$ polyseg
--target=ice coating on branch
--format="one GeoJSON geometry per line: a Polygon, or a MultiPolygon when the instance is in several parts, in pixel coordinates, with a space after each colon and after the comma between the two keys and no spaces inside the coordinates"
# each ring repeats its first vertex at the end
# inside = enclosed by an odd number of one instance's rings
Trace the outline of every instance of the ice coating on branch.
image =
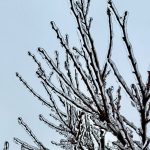
{"type": "MultiPolygon", "coordinates": [[[[90,29],[91,28],[92,18],[88,16],[90,0],[70,0],[71,9],[76,21],[79,35],[80,47],[76,46],[70,46],[69,37],[66,33],[64,37],[54,21],[50,23],[52,28],[56,34],[56,36],[62,47],[66,58],[61,62],[62,58],[59,57],[59,53],[63,51],[55,51],[55,56],[53,60],[52,56],[43,48],[39,47],[37,51],[48,66],[49,74],[44,69],[44,64],[40,63],[36,56],[30,52],[27,53],[37,66],[36,74],[42,85],[47,95],[43,98],[42,94],[38,93],[16,72],[17,77],[29,91],[33,95],[46,106],[48,107],[50,111],[49,116],[57,122],[52,123],[49,118],[45,118],[41,113],[39,116],[39,120],[49,127],[53,129],[65,138],[57,142],[52,141],[52,143],[66,150],[83,150],[106,149],[104,141],[106,132],[111,132],[118,140],[112,142],[115,148],[119,150],[148,150],[149,140],[145,128],[150,121],[149,113],[150,109],[149,99],[150,97],[149,92],[142,80],[140,73],[138,69],[137,62],[134,56],[132,46],[128,38],[126,25],[127,17],[127,11],[121,17],[111,0],[108,1],[107,13],[109,30],[109,42],[106,62],[101,68],[90,29]],[[112,46],[113,44],[113,32],[112,19],[116,19],[121,29],[123,38],[122,38],[128,52],[128,58],[131,63],[133,72],[137,80],[129,86],[117,67],[111,56],[113,52],[112,46]],[[130,101],[131,106],[138,111],[141,125],[138,125],[127,117],[122,114],[122,98],[123,100],[122,91],[128,95],[126,101],[130,101]],[[118,81],[118,87],[117,89],[113,86],[108,87],[107,82],[107,77],[110,72],[109,67],[111,67],[111,72],[118,81]],[[139,137],[140,141],[135,141],[134,134],[139,137]]],[[[18,121],[21,126],[22,126],[32,139],[38,148],[34,147],[19,139],[15,138],[16,143],[20,145],[23,149],[36,150],[48,150],[38,139],[26,123],[19,116],[18,121]]]]}

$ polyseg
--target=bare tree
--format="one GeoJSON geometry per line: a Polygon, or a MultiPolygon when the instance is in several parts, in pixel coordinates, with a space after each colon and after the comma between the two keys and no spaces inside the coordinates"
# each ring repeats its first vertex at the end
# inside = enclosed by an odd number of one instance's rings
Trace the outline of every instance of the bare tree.
{"type": "MultiPolygon", "coordinates": [[[[132,46],[128,38],[126,22],[128,13],[124,13],[123,17],[120,16],[111,0],[108,1],[107,11],[109,31],[109,46],[107,54],[107,60],[103,67],[99,62],[99,60],[91,33],[92,18],[88,16],[90,0],[70,0],[71,10],[75,18],[77,24],[77,28],[80,35],[80,48],[75,46],[71,47],[69,43],[69,39],[68,35],[63,36],[60,31],[55,22],[51,21],[51,28],[54,30],[59,41],[64,50],[66,57],[64,64],[64,69],[63,71],[59,61],[59,52],[55,50],[55,59],[52,59],[43,48],[38,48],[38,52],[45,61],[52,72],[47,73],[42,63],[38,60],[36,56],[30,52],[27,53],[37,65],[37,69],[36,73],[48,96],[47,100],[45,99],[38,93],[17,73],[15,74],[28,90],[40,101],[51,110],[50,116],[59,122],[57,125],[49,121],[41,114],[39,115],[39,119],[49,127],[54,129],[64,137],[59,143],[52,141],[52,143],[61,147],[67,150],[82,150],[109,149],[109,147],[105,146],[105,133],[110,132],[118,139],[113,142],[114,146],[121,150],[148,150],[150,140],[147,134],[147,126],[150,121],[149,110],[150,112],[150,104],[149,100],[150,96],[149,89],[149,83],[145,84],[142,80],[141,75],[138,69],[137,62],[134,56],[132,46]],[[117,68],[111,57],[113,40],[112,15],[114,15],[119,25],[122,32],[122,38],[128,52],[128,58],[131,63],[133,73],[136,79],[136,81],[129,87],[117,68]],[[137,110],[139,114],[139,119],[142,125],[138,126],[120,113],[122,96],[121,95],[121,88],[128,94],[128,99],[137,110]],[[109,65],[115,76],[119,82],[119,87],[117,91],[117,97],[114,97],[112,87],[106,87],[107,77],[110,74],[109,65]],[[134,138],[135,133],[139,137],[140,141],[136,141],[134,138]],[[57,78],[58,83],[53,82],[57,78]],[[57,107],[60,105],[61,103],[61,107],[57,107]],[[83,91],[83,86],[85,87],[83,91]]],[[[17,144],[21,145],[21,149],[34,150],[49,150],[38,139],[33,132],[23,120],[20,116],[18,119],[19,124],[23,127],[35,143],[37,147],[31,145],[17,138],[13,138],[17,144]]]]}

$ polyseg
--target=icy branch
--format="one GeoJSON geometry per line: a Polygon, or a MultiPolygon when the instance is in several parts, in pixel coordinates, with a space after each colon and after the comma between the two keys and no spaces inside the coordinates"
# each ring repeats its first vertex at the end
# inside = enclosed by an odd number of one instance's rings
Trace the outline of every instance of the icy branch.
{"type": "MultiPolygon", "coordinates": [[[[28,150],[40,150],[40,149],[30,145],[27,143],[17,138],[14,138],[14,142],[17,144],[21,145],[21,149],[28,150]]],[[[45,148],[45,150],[46,150],[46,149],[45,148]]],[[[48,150],[48,149],[47,148],[47,150],[48,150]]]]}
{"type": "Polygon", "coordinates": [[[112,2],[112,0],[108,0],[110,1],[108,2],[110,6],[110,7],[115,15],[118,22],[121,28],[123,35],[123,40],[127,48],[128,52],[128,55],[130,56],[128,56],[133,68],[133,72],[135,75],[140,88],[142,93],[143,97],[145,96],[145,86],[142,80],[141,75],[138,69],[137,62],[134,56],[132,46],[128,38],[127,31],[126,23],[127,19],[127,12],[125,12],[123,17],[123,21],[121,20],[116,8],[115,7],[112,2]]]}
{"type": "Polygon", "coordinates": [[[37,138],[32,131],[28,126],[22,119],[22,118],[19,117],[18,120],[18,122],[25,130],[33,140],[36,145],[42,150],[49,150],[46,148],[45,147],[37,138]]]}

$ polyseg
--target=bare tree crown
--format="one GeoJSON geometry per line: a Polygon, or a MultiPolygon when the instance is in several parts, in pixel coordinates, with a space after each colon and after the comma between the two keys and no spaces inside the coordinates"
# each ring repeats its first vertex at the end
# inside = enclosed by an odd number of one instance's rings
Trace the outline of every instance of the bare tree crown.
{"type": "MultiPolygon", "coordinates": [[[[42,64],[35,55],[30,52],[28,54],[37,66],[36,74],[47,94],[47,99],[44,98],[38,93],[17,73],[15,74],[18,78],[31,93],[40,101],[51,110],[50,116],[60,123],[55,124],[46,119],[41,113],[39,116],[39,120],[65,137],[58,142],[52,140],[52,143],[66,150],[90,150],[111,149],[105,143],[105,133],[110,132],[115,136],[117,140],[112,142],[114,149],[125,150],[148,150],[150,139],[147,133],[147,126],[150,121],[150,117],[149,113],[150,109],[150,103],[149,82],[145,84],[142,80],[141,75],[138,69],[138,65],[133,53],[133,49],[128,37],[127,30],[127,21],[128,11],[124,12],[123,16],[120,16],[112,1],[113,0],[108,0],[107,14],[108,18],[109,34],[109,44],[107,54],[107,60],[105,64],[101,65],[98,58],[93,38],[91,32],[92,18],[88,16],[90,4],[90,0],[70,0],[70,7],[76,21],[78,31],[80,35],[80,48],[75,46],[71,47],[69,43],[69,35],[62,36],[61,32],[54,21],[50,22],[52,29],[56,34],[56,36],[64,50],[65,55],[64,70],[61,69],[59,59],[59,52],[55,50],[55,59],[52,59],[47,52],[43,48],[39,47],[37,51],[46,62],[51,71],[48,75],[42,64]],[[123,77],[119,72],[119,71],[111,57],[112,52],[113,38],[112,15],[116,19],[122,32],[122,39],[128,53],[128,59],[132,66],[133,75],[135,76],[136,82],[129,87],[123,77]],[[121,89],[127,93],[128,99],[135,108],[139,114],[140,126],[131,121],[121,113],[121,102],[122,98],[121,89]],[[117,97],[114,97],[112,87],[106,87],[107,77],[110,73],[110,68],[111,68],[114,76],[118,81],[117,97]],[[87,88],[86,92],[83,91],[81,83],[87,88]],[[138,136],[140,140],[136,142],[134,135],[138,136]],[[58,82],[58,83],[53,82],[56,77],[58,82]],[[57,106],[61,104],[61,108],[57,106]]],[[[28,126],[20,116],[17,121],[22,126],[32,139],[36,146],[33,146],[17,138],[14,138],[15,142],[21,146],[21,149],[34,150],[48,150],[28,126]]],[[[8,143],[5,143],[4,149],[7,150],[9,146],[8,143]]]]}

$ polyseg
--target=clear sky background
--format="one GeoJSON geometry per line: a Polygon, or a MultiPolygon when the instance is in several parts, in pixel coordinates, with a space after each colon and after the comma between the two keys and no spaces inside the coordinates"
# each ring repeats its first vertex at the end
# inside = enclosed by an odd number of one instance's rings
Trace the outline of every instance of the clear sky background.
{"type": "MultiPolygon", "coordinates": [[[[55,148],[51,145],[50,141],[54,139],[58,139],[59,135],[38,120],[38,114],[42,113],[48,116],[48,109],[35,99],[24,87],[15,76],[16,71],[20,73],[37,91],[41,92],[40,85],[35,74],[36,67],[31,59],[27,55],[27,51],[31,51],[37,53],[36,49],[40,46],[46,49],[50,56],[53,56],[55,50],[63,51],[60,47],[55,35],[51,29],[49,23],[53,19],[64,33],[70,34],[71,43],[75,45],[78,41],[75,27],[75,21],[70,12],[69,0],[4,0],[0,0],[0,121],[0,148],[1,150],[5,140],[10,141],[10,149],[19,150],[19,146],[13,143],[13,137],[17,137],[30,143],[33,143],[22,127],[18,125],[17,117],[21,116],[24,120],[33,130],[42,142],[50,149],[61,149],[59,148],[55,148]]],[[[149,10],[150,0],[144,0],[140,1],[134,0],[113,0],[120,13],[123,14],[124,9],[129,11],[128,24],[128,28],[129,38],[132,43],[135,55],[139,64],[139,68],[145,83],[147,76],[147,69],[150,62],[150,28],[150,8],[149,10]]],[[[100,60],[101,64],[103,64],[108,46],[108,22],[106,13],[107,1],[105,0],[92,0],[90,12],[94,19],[92,27],[92,33],[100,60]]],[[[128,80],[129,85],[134,79],[131,75],[130,65],[128,63],[125,47],[120,39],[121,39],[121,33],[115,20],[114,22],[114,33],[115,39],[114,43],[113,58],[125,79],[128,80]]],[[[137,121],[134,109],[129,110],[127,102],[124,102],[123,112],[130,115],[130,119],[134,119],[137,121]]],[[[126,96],[125,100],[128,101],[126,96]]]]}

